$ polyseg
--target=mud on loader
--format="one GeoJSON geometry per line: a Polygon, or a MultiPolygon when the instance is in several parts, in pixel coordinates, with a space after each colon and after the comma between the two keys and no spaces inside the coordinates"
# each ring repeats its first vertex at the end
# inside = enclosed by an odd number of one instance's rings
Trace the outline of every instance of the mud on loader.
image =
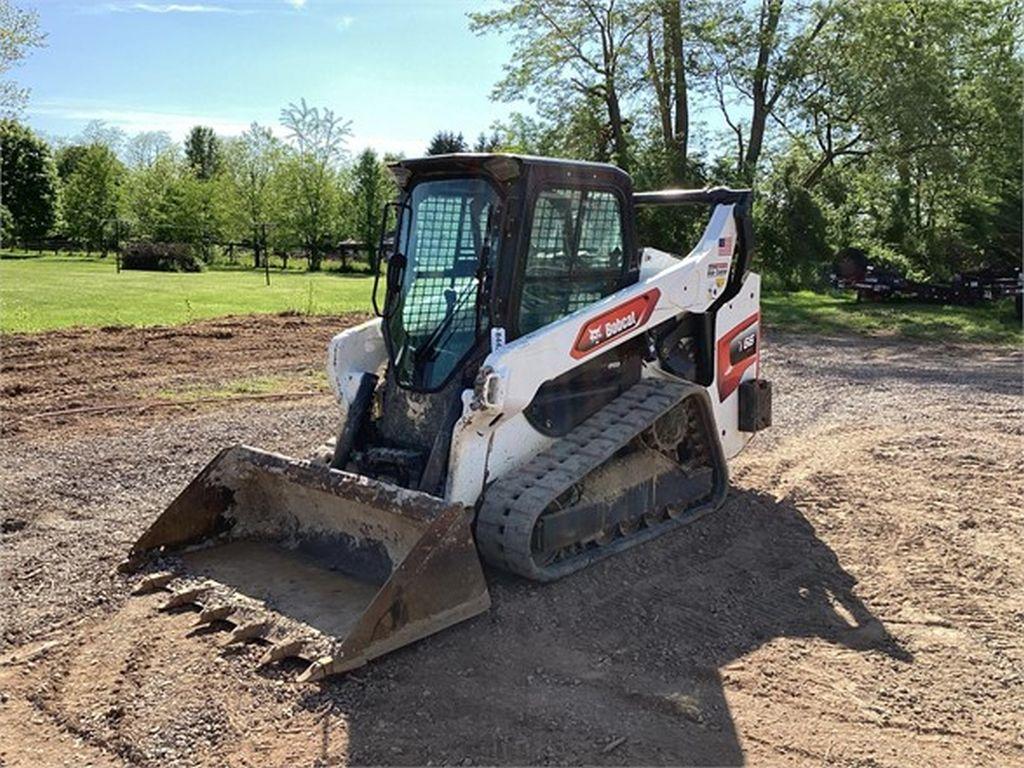
{"type": "Polygon", "coordinates": [[[264,665],[292,657],[308,662],[298,680],[314,680],[358,667],[369,660],[487,610],[489,597],[480,561],[537,581],[552,580],[693,521],[722,504],[728,485],[726,461],[770,422],[771,385],[759,378],[759,276],[751,271],[751,192],[724,188],[634,193],[629,175],[605,164],[497,154],[456,154],[401,161],[391,167],[401,192],[389,208],[397,227],[380,255],[387,268],[374,284],[375,319],[334,336],[327,355],[328,378],[344,414],[332,454],[322,460],[298,460],[240,445],[225,449],[190,483],[134,545],[124,568],[139,575],[136,591],[168,590],[163,608],[199,608],[198,625],[220,623],[227,643],[255,641],[265,645],[264,665]],[[642,206],[708,206],[711,214],[699,243],[684,257],[636,245],[636,209],[642,206]]]}

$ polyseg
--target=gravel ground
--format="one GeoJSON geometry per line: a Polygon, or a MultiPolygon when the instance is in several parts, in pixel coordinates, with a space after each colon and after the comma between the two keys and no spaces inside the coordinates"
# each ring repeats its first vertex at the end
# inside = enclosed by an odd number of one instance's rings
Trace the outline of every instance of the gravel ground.
{"type": "Polygon", "coordinates": [[[0,766],[276,766],[354,764],[702,764],[773,763],[857,765],[1024,764],[1024,444],[1021,354],[996,349],[925,346],[891,341],[770,334],[763,367],[776,386],[775,424],[732,464],[734,485],[724,509],[688,528],[552,585],[538,586],[490,571],[491,612],[388,656],[346,677],[315,686],[290,683],[296,669],[253,670],[259,648],[220,649],[218,632],[186,636],[194,615],[155,613],[158,596],[126,598],[126,583],[112,571],[132,541],[219,448],[240,441],[302,455],[334,429],[329,396],[143,409],[157,391],[184,382],[218,382],[252,374],[294,376],[321,360],[323,346],[340,321],[270,318],[200,323],[185,329],[118,330],[4,337],[4,414],[0,515],[0,766]],[[109,410],[52,414],[97,405],[109,410]]]}

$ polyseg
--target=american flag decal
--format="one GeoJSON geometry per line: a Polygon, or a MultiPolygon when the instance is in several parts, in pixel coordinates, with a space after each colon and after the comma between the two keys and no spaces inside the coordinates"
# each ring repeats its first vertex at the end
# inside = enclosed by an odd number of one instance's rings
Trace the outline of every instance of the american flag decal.
{"type": "Polygon", "coordinates": [[[730,236],[718,238],[718,256],[731,256],[733,251],[733,238],[730,236]]]}

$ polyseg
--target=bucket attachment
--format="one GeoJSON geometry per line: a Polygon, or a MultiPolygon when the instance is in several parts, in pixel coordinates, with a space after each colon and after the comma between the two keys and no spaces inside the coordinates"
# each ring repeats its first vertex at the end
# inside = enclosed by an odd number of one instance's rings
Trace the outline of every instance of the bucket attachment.
{"type": "Polygon", "coordinates": [[[147,569],[136,591],[170,590],[171,595],[161,607],[168,610],[187,605],[201,608],[199,625],[233,630],[225,645],[254,641],[270,643],[262,664],[294,656],[311,662],[299,680],[314,680],[358,667],[371,659],[487,610],[490,602],[471,531],[471,510],[429,495],[348,473],[240,445],[223,450],[181,493],[132,547],[127,570],[147,569]]]}

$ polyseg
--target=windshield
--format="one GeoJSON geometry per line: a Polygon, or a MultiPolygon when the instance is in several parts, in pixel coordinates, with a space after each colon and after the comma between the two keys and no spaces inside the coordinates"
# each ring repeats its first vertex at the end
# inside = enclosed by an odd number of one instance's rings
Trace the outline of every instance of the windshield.
{"type": "MultiPolygon", "coordinates": [[[[486,330],[486,311],[478,305],[482,256],[490,227],[492,237],[497,231],[495,212],[498,200],[495,190],[483,179],[463,178],[418,183],[412,190],[400,229],[396,252],[404,255],[406,260],[400,296],[393,297],[393,311],[388,315],[387,326],[393,366],[401,386],[433,391],[443,385],[471,348],[478,333],[486,330]]],[[[496,244],[488,250],[493,259],[496,244]]]]}

